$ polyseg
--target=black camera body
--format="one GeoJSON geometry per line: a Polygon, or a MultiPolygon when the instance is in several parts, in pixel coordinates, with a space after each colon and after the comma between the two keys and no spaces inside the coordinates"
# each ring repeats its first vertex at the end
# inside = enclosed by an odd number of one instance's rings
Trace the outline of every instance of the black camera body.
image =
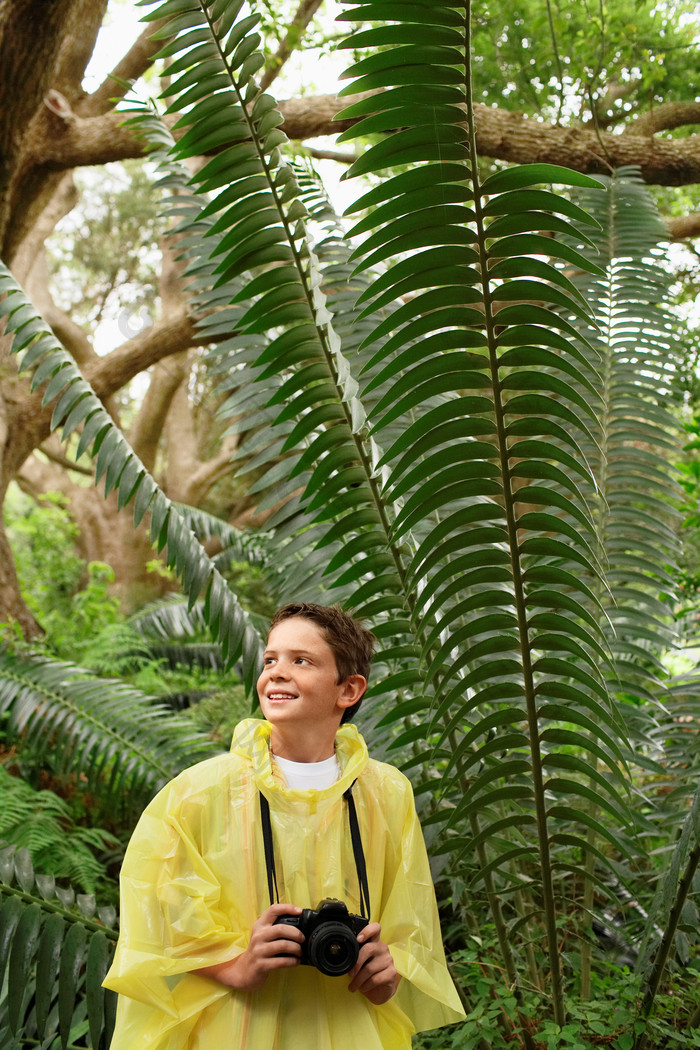
{"type": "Polygon", "coordinates": [[[328,898],[319,903],[316,910],[303,909],[301,915],[283,915],[276,919],[274,924],[284,924],[298,928],[306,938],[302,945],[301,964],[315,966],[320,972],[330,976],[340,976],[349,972],[356,963],[360,948],[356,935],[370,922],[366,918],[348,912],[347,906],[339,900],[328,898]]]}

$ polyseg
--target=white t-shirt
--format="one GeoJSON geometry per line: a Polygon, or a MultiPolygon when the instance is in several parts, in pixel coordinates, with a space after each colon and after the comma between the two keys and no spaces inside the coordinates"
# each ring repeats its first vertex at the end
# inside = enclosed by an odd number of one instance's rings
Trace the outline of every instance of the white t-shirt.
{"type": "Polygon", "coordinates": [[[339,778],[340,768],[336,754],[321,762],[302,763],[289,760],[275,755],[274,760],[282,773],[289,788],[302,790],[315,789],[320,790],[329,787],[339,778]]]}

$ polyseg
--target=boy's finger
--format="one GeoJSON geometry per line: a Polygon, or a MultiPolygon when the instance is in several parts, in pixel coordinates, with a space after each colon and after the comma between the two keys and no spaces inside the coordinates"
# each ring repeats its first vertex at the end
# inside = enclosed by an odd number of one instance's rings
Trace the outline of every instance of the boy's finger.
{"type": "Polygon", "coordinates": [[[269,918],[273,921],[283,915],[300,915],[302,910],[300,907],[284,903],[276,903],[271,905],[265,910],[259,918],[264,919],[269,918]]]}
{"type": "Polygon", "coordinates": [[[301,943],[290,939],[271,941],[267,951],[272,950],[274,955],[287,955],[297,957],[301,955],[301,943]]]}
{"type": "Polygon", "coordinates": [[[303,934],[298,928],[284,924],[274,924],[274,928],[270,927],[272,934],[277,938],[283,938],[286,940],[297,942],[300,944],[304,942],[305,938],[303,934]]]}
{"type": "Polygon", "coordinates": [[[370,941],[374,941],[378,940],[381,932],[381,927],[379,923],[370,923],[360,931],[357,936],[358,943],[362,944],[370,941]]]}

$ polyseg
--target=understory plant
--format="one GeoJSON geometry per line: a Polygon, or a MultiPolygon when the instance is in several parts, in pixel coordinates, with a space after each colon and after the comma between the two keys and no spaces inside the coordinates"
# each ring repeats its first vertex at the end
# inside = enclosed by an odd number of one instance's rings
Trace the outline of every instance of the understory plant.
{"type": "MultiPolygon", "coordinates": [[[[654,206],[635,173],[619,172],[606,182],[543,164],[485,170],[478,156],[471,85],[470,0],[371,0],[347,3],[340,20],[357,24],[340,46],[352,52],[340,138],[367,144],[346,175],[370,180],[353,206],[351,229],[334,218],[313,179],[288,160],[276,102],[255,83],[262,61],[256,11],[239,0],[168,0],[149,13],[169,66],[165,117],[142,108],[135,119],[156,152],[200,328],[210,347],[206,365],[219,382],[222,419],[243,438],[230,469],[250,481],[267,519],[260,554],[271,597],[339,602],[370,622],[381,644],[361,724],[376,754],[387,755],[410,774],[452,921],[451,946],[460,951],[487,926],[493,933],[478,965],[499,978],[482,993],[465,971],[464,992],[471,1020],[489,1015],[504,1041],[527,1047],[576,1046],[584,1008],[606,970],[603,930],[621,928],[638,966],[637,997],[622,1021],[595,1015],[616,1050],[640,1050],[654,1021],[653,1004],[688,961],[678,949],[697,887],[698,810],[682,753],[694,743],[678,732],[662,655],[674,641],[675,482],[667,457],[677,441],[667,403],[676,359],[654,206]],[[192,176],[186,162],[204,156],[192,176]]],[[[53,423],[76,458],[91,454],[97,482],[148,525],[153,543],[180,577],[189,608],[199,608],[227,663],[235,663],[249,690],[256,676],[264,627],[240,602],[187,511],[166,499],[76,367],[7,272],[0,272],[1,306],[23,369],[54,407],[53,423]]],[[[475,1046],[468,1023],[439,1045],[475,1046]]],[[[688,1001],[673,1024],[692,1028],[694,1004],[688,1001]]]]}

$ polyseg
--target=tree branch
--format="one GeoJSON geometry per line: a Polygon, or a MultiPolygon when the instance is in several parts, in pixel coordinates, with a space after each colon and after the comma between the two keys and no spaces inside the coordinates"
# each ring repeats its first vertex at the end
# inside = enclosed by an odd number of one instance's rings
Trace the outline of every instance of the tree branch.
{"type": "Polygon", "coordinates": [[[631,132],[620,135],[580,127],[560,128],[520,114],[478,105],[475,109],[478,151],[481,155],[515,163],[543,162],[562,165],[592,175],[610,173],[613,169],[626,165],[640,166],[643,179],[649,184],[676,186],[700,182],[700,135],[691,135],[683,139],[652,138],[631,132]]]}
{"type": "Polygon", "coordinates": [[[52,234],[58,222],[74,208],[78,202],[79,197],[72,172],[68,171],[61,176],[55,192],[21,243],[13,260],[12,269],[14,275],[20,285],[25,285],[39,255],[43,250],[46,239],[52,234]]]}
{"type": "MultiPolygon", "coordinates": [[[[638,117],[623,134],[627,136],[651,136],[661,131],[671,130],[678,127],[700,124],[700,102],[683,103],[679,102],[669,102],[658,105],[650,111],[638,117]]],[[[682,142],[686,140],[674,140],[682,142]]]]}
{"type": "Polygon", "coordinates": [[[700,236],[700,213],[693,213],[691,214],[677,217],[665,218],[665,222],[668,228],[671,241],[678,241],[700,236]]]}
{"type": "Polygon", "coordinates": [[[55,303],[50,291],[48,272],[45,255],[41,254],[37,258],[26,283],[26,291],[31,300],[63,346],[71,355],[81,368],[99,359],[85,330],[55,303]]]}
{"type": "Polygon", "coordinates": [[[47,90],[52,86],[54,70],[58,59],[66,24],[82,0],[57,0],[47,5],[44,0],[3,0],[0,24],[0,99],[5,100],[0,110],[0,244],[10,214],[12,186],[20,163],[27,127],[38,109],[47,90]],[[12,105],[7,104],[12,98],[12,105]]]}
{"type": "Polygon", "coordinates": [[[304,32],[323,0],[302,0],[290,23],[287,34],[280,44],[278,50],[260,79],[260,90],[266,90],[279,74],[284,64],[299,45],[304,32]]]}
{"type": "Polygon", "coordinates": [[[115,99],[122,99],[127,92],[121,81],[133,83],[149,69],[157,52],[167,42],[163,40],[151,40],[152,35],[166,23],[164,19],[147,26],[129,50],[118,63],[95,92],[85,98],[76,109],[79,115],[84,118],[97,116],[113,109],[115,99]]]}
{"type": "Polygon", "coordinates": [[[184,312],[158,321],[105,356],[100,358],[85,369],[85,377],[100,398],[104,399],[122,388],[134,377],[165,358],[194,346],[204,345],[205,341],[195,327],[194,320],[184,312]]]}
{"type": "Polygon", "coordinates": [[[346,152],[308,148],[307,151],[312,158],[322,160],[328,159],[347,165],[354,163],[357,158],[357,154],[346,152]]]}
{"type": "Polygon", "coordinates": [[[215,482],[230,474],[232,458],[239,444],[237,435],[230,435],[223,438],[217,454],[209,460],[201,463],[197,469],[187,479],[188,502],[194,505],[199,505],[197,501],[202,499],[209,491],[215,482]]]}
{"type": "MultiPolygon", "coordinates": [[[[621,165],[638,165],[646,182],[650,184],[676,186],[700,182],[700,135],[696,134],[680,139],[656,138],[630,131],[622,135],[596,131],[583,127],[558,127],[524,115],[477,104],[475,108],[478,151],[482,156],[515,163],[545,162],[562,165],[590,174],[608,173],[621,165]]],[[[144,142],[122,125],[124,114],[110,113],[103,116],[76,121],[64,126],[61,134],[43,142],[34,162],[54,170],[139,156],[144,153],[144,142]]],[[[355,121],[333,119],[346,102],[333,94],[281,101],[280,108],[285,121],[282,128],[289,138],[299,140],[334,134],[352,125],[355,121]]],[[[165,123],[175,123],[173,117],[165,123]]]]}
{"type": "Polygon", "coordinates": [[[154,471],[158,445],[175,392],[181,385],[187,373],[186,364],[186,354],[183,352],[158,363],[152,372],[149,385],[128,436],[131,446],[149,471],[154,471]]]}
{"type": "MultiPolygon", "coordinates": [[[[191,346],[204,345],[204,341],[196,330],[192,319],[184,313],[158,322],[104,357],[99,357],[83,369],[84,376],[100,399],[105,402],[134,377],[156,363],[191,346]]],[[[39,390],[25,397],[17,404],[12,422],[12,434],[17,439],[5,446],[5,465],[10,476],[15,474],[29,454],[49,437],[53,403],[42,406],[43,391],[39,390]]]]}
{"type": "MultiPolygon", "coordinates": [[[[58,466],[63,470],[71,471],[87,477],[94,478],[94,468],[81,465],[70,459],[64,453],[56,435],[54,434],[45,442],[38,449],[50,462],[58,466]]],[[[60,487],[60,484],[55,487],[60,487]]]]}

